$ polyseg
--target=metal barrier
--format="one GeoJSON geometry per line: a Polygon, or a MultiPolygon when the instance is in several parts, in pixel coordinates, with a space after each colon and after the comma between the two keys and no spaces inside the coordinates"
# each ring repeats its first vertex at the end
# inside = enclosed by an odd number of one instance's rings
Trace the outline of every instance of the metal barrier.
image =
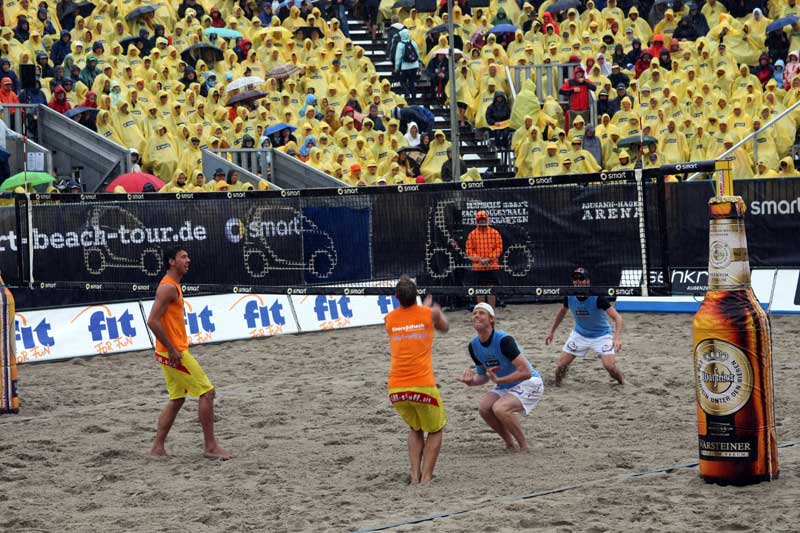
{"type": "Polygon", "coordinates": [[[272,150],[272,168],[271,175],[273,180],[282,187],[295,189],[302,188],[309,188],[350,187],[349,184],[325,173],[279,150],[272,150]]]}
{"type": "Polygon", "coordinates": [[[260,181],[265,181],[269,184],[269,188],[273,190],[282,190],[282,188],[246,167],[240,165],[235,163],[226,157],[231,152],[254,151],[256,150],[221,150],[213,151],[206,149],[202,149],[202,162],[203,172],[209,181],[213,178],[214,173],[216,169],[221,168],[226,174],[230,170],[236,170],[239,174],[239,181],[252,184],[254,189],[258,190],[258,185],[260,181]]]}
{"type": "MultiPolygon", "coordinates": [[[[758,143],[757,139],[760,134],[773,126],[790,113],[796,110],[800,105],[800,100],[799,100],[770,120],[758,130],[750,134],[714,159],[718,161],[728,158],[739,148],[751,141],[753,142],[753,155],[754,163],[758,162],[758,143]]],[[[704,173],[698,172],[688,177],[686,181],[694,181],[701,178],[704,173]]]]}
{"type": "Polygon", "coordinates": [[[226,149],[208,150],[211,152],[223,158],[253,174],[257,175],[266,180],[269,180],[271,176],[272,156],[272,150],[268,148],[243,148],[241,149],[226,149]]]}
{"type": "Polygon", "coordinates": [[[518,93],[521,89],[523,82],[535,75],[536,94],[540,101],[544,101],[545,97],[552,96],[561,103],[566,103],[566,100],[559,98],[558,90],[564,82],[564,80],[569,78],[569,72],[580,63],[560,63],[552,64],[522,65],[516,65],[507,67],[514,91],[518,93]]]}
{"type": "MultiPolygon", "coordinates": [[[[10,127],[12,111],[16,117],[27,116],[36,118],[32,124],[25,124],[21,118],[14,118],[13,130],[22,135],[24,129],[31,142],[25,149],[34,153],[46,153],[45,159],[49,160],[43,164],[50,172],[65,176],[71,175],[75,171],[79,171],[81,184],[88,193],[100,190],[115,177],[130,170],[130,154],[127,148],[101,136],[91,130],[44,105],[18,104],[7,104],[6,120],[10,127]]],[[[17,161],[22,161],[22,145],[17,148],[17,161]]]]}

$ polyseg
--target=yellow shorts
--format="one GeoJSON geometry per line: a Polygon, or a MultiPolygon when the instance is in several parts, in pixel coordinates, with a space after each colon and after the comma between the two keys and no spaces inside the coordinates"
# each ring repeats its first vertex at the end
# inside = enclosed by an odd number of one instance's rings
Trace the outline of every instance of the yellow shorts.
{"type": "Polygon", "coordinates": [[[168,365],[168,355],[156,352],[155,357],[160,364],[165,380],[170,400],[184,398],[188,395],[198,397],[214,389],[214,387],[200,365],[187,349],[181,352],[182,357],[180,366],[176,368],[168,365]]]}
{"type": "Polygon", "coordinates": [[[439,431],[446,425],[446,414],[437,387],[433,386],[426,387],[398,387],[389,389],[389,398],[395,409],[405,422],[415,431],[421,430],[430,433],[439,431]]]}

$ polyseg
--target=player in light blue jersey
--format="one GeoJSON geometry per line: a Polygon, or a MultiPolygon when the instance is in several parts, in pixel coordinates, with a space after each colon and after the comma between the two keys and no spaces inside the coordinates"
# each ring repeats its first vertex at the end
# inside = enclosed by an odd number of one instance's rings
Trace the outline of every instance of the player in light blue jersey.
{"type": "Polygon", "coordinates": [[[479,413],[485,421],[504,441],[507,449],[525,451],[529,448],[516,413],[527,415],[533,410],[542,398],[544,386],[541,377],[522,352],[513,337],[507,333],[495,328],[495,311],[488,303],[482,302],[475,306],[472,315],[473,326],[477,334],[468,345],[468,350],[474,365],[468,368],[458,380],[469,386],[477,386],[492,382],[496,385],[484,395],[479,404],[479,413]]]}
{"type": "MultiPolygon", "coordinates": [[[[624,321],[605,296],[568,296],[556,316],[545,342],[549,346],[553,341],[554,334],[568,311],[571,311],[575,320],[575,326],[563,347],[556,367],[555,384],[559,386],[567,372],[569,366],[576,357],[585,358],[590,351],[594,352],[610,375],[622,385],[624,381],[624,377],[616,365],[616,353],[621,350],[621,337],[624,321]],[[613,332],[608,318],[614,322],[613,332]]],[[[588,287],[591,283],[589,272],[584,268],[576,268],[572,275],[573,285],[577,287],[588,287]]]]}

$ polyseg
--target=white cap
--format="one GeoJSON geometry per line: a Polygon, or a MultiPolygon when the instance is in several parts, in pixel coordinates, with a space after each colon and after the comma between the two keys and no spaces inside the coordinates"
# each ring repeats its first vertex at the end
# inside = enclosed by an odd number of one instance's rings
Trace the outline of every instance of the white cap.
{"type": "Polygon", "coordinates": [[[473,309],[473,313],[477,310],[481,309],[487,312],[491,317],[495,317],[495,312],[491,305],[485,302],[481,302],[477,304],[476,304],[473,309]]]}

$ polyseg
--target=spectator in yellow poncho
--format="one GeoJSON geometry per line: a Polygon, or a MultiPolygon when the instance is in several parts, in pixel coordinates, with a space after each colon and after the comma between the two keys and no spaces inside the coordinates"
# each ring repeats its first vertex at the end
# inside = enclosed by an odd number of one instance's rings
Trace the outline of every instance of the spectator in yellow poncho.
{"type": "Polygon", "coordinates": [[[441,181],[441,168],[443,164],[447,159],[447,149],[451,146],[450,142],[446,140],[445,134],[442,130],[438,129],[434,131],[434,135],[429,146],[428,152],[421,165],[421,173],[425,178],[427,183],[437,182],[441,181]]]}

